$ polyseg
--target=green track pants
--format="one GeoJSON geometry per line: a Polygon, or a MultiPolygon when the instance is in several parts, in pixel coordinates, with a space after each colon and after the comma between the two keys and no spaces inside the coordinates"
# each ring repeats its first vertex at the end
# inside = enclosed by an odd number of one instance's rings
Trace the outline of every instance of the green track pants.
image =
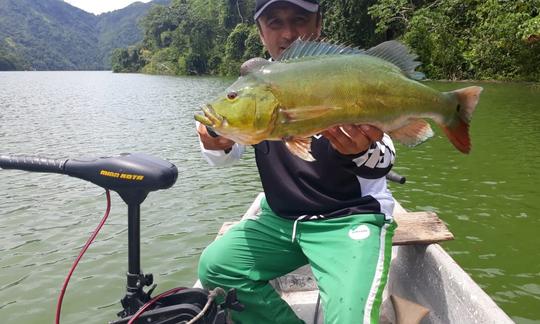
{"type": "Polygon", "coordinates": [[[374,323],[378,321],[382,294],[387,278],[391,254],[391,242],[396,223],[387,223],[382,214],[364,214],[332,219],[296,222],[276,216],[263,198],[262,209],[257,219],[244,220],[230,229],[226,234],[209,245],[202,254],[199,264],[199,278],[205,288],[212,289],[219,286],[225,289],[236,288],[239,301],[246,306],[244,312],[232,312],[232,318],[235,324],[287,324],[304,323],[295,314],[288,304],[280,298],[268,281],[288,273],[305,264],[310,264],[319,287],[324,311],[325,323],[345,324],[362,323],[374,323]]]}

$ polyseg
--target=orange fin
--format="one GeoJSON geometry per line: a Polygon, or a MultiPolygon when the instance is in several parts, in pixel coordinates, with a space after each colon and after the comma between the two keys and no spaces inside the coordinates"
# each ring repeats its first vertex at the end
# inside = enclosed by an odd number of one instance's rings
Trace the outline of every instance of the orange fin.
{"type": "Polygon", "coordinates": [[[311,137],[307,138],[295,137],[290,137],[288,138],[284,138],[283,140],[291,153],[306,161],[311,162],[316,161],[311,154],[311,137]]]}
{"type": "Polygon", "coordinates": [[[429,309],[423,306],[403,298],[399,297],[395,295],[391,295],[390,298],[394,307],[395,312],[396,316],[395,324],[419,324],[422,319],[429,313],[429,309]]]}
{"type": "Polygon", "coordinates": [[[404,126],[389,133],[390,137],[395,140],[405,145],[410,146],[415,146],[420,144],[431,138],[434,134],[429,123],[422,119],[409,119],[409,122],[404,126]]]}
{"type": "Polygon", "coordinates": [[[320,117],[329,113],[337,109],[342,109],[338,107],[318,106],[305,106],[303,107],[284,109],[280,110],[280,114],[282,115],[281,122],[284,123],[291,123],[313,119],[320,117]]]}
{"type": "Polygon", "coordinates": [[[473,86],[449,92],[450,94],[456,96],[458,102],[455,113],[452,119],[449,123],[440,125],[446,135],[454,146],[461,152],[466,154],[470,152],[471,144],[469,133],[469,125],[474,111],[478,103],[480,94],[484,88],[481,87],[473,86]]]}

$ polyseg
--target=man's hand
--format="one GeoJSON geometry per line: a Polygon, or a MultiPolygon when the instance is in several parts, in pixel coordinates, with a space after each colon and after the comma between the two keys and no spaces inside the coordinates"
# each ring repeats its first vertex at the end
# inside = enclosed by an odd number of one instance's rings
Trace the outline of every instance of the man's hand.
{"type": "Polygon", "coordinates": [[[368,150],[372,143],[381,140],[383,136],[383,132],[379,129],[373,126],[367,125],[350,125],[335,126],[321,133],[330,141],[333,148],[342,154],[347,155],[351,155],[358,154],[367,150],[368,150]]]}
{"type": "Polygon", "coordinates": [[[198,124],[197,131],[200,137],[200,139],[205,149],[210,150],[223,150],[225,151],[231,148],[235,143],[235,142],[222,136],[213,137],[208,133],[207,128],[202,124],[198,124]]]}

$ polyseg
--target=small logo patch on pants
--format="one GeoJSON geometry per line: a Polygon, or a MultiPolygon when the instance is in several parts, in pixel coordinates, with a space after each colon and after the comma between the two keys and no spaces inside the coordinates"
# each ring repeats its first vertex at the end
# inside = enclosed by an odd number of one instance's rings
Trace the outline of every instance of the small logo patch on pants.
{"type": "Polygon", "coordinates": [[[350,229],[348,233],[349,237],[354,240],[362,240],[368,238],[370,234],[370,230],[368,226],[366,225],[360,225],[353,229],[350,229]]]}

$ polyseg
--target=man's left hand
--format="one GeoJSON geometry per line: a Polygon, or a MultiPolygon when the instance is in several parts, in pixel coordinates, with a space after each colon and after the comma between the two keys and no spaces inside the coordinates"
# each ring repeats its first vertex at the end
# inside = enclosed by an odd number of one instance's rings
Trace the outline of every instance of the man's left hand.
{"type": "Polygon", "coordinates": [[[380,141],[383,136],[383,132],[379,129],[370,125],[349,125],[335,126],[321,133],[330,141],[333,148],[342,154],[347,155],[354,155],[368,150],[373,142],[380,141]]]}

